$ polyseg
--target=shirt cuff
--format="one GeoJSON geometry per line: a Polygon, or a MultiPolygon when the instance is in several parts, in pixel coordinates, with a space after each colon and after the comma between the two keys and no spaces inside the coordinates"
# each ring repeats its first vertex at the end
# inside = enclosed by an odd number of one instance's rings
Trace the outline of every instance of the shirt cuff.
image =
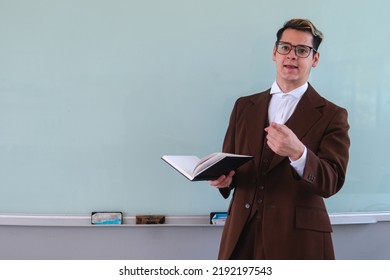
{"type": "Polygon", "coordinates": [[[307,148],[305,147],[302,155],[298,160],[294,161],[292,161],[289,157],[290,161],[290,164],[296,171],[301,178],[303,175],[304,169],[306,164],[307,152],[307,148]]]}

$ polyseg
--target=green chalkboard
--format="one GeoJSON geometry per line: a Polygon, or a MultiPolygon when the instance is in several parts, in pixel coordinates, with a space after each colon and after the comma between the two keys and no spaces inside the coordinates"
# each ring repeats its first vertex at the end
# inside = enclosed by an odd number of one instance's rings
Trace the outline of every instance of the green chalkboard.
{"type": "Polygon", "coordinates": [[[386,19],[390,4],[384,1],[361,2],[357,5],[355,1],[270,1],[180,0],[152,1],[121,0],[0,1],[0,213],[41,213],[46,214],[69,213],[83,214],[95,211],[121,211],[125,214],[207,214],[213,211],[225,211],[228,204],[207,182],[191,183],[160,160],[163,154],[185,154],[203,156],[220,150],[231,109],[236,98],[268,89],[276,76],[271,56],[276,30],[291,17],[305,17],[311,19],[325,35],[318,67],[313,70],[310,82],[324,96],[348,109],[351,127],[351,158],[346,185],[338,195],[326,201],[330,212],[350,212],[390,210],[389,166],[390,76],[390,60],[387,52],[390,24],[386,19]]]}

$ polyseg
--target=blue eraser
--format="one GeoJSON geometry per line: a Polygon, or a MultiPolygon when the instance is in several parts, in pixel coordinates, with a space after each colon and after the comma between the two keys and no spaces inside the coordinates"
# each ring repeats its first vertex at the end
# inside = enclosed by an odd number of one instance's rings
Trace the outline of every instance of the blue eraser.
{"type": "Polygon", "coordinates": [[[122,212],[92,212],[91,217],[91,222],[92,224],[101,225],[107,225],[122,224],[123,216],[122,212]]]}
{"type": "Polygon", "coordinates": [[[227,213],[213,213],[213,215],[211,219],[211,223],[215,225],[223,225],[225,222],[227,217],[227,213]]]}

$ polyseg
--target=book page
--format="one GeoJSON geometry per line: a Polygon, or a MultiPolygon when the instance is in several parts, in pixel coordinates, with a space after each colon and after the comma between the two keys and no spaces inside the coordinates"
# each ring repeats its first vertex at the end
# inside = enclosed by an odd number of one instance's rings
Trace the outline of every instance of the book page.
{"type": "Polygon", "coordinates": [[[167,156],[163,156],[163,159],[168,162],[171,166],[178,170],[181,173],[190,179],[191,179],[195,176],[193,176],[193,171],[200,159],[196,156],[171,156],[165,155],[167,156]]]}
{"type": "Polygon", "coordinates": [[[251,157],[251,156],[236,154],[217,152],[212,154],[211,154],[200,160],[200,161],[196,166],[193,172],[193,176],[195,177],[202,172],[215,164],[219,162],[227,157],[251,157]]]}
{"type": "Polygon", "coordinates": [[[206,169],[210,166],[222,159],[225,155],[224,153],[214,153],[201,159],[200,161],[195,167],[193,171],[193,175],[195,176],[201,172],[206,169]]]}

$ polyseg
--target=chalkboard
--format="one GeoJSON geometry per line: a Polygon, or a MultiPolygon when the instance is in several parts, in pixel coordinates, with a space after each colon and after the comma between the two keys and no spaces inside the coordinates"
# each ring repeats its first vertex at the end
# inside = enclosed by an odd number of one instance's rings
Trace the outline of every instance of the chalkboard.
{"type": "Polygon", "coordinates": [[[52,1],[44,0],[0,1],[0,213],[86,214],[95,211],[121,211],[125,214],[143,214],[194,215],[226,210],[228,203],[206,182],[189,182],[159,159],[165,154],[184,154],[202,156],[220,150],[233,103],[238,97],[268,89],[276,76],[271,56],[276,32],[286,20],[295,17],[310,18],[326,36],[320,49],[321,57],[319,65],[312,71],[310,82],[323,96],[348,109],[351,128],[351,158],[345,186],[338,195],[326,201],[330,212],[356,212],[390,210],[389,168],[390,74],[390,60],[387,52],[390,24],[386,19],[390,4],[384,1],[357,2],[353,1],[279,1],[171,0],[161,1],[111,0],[52,1]]]}

